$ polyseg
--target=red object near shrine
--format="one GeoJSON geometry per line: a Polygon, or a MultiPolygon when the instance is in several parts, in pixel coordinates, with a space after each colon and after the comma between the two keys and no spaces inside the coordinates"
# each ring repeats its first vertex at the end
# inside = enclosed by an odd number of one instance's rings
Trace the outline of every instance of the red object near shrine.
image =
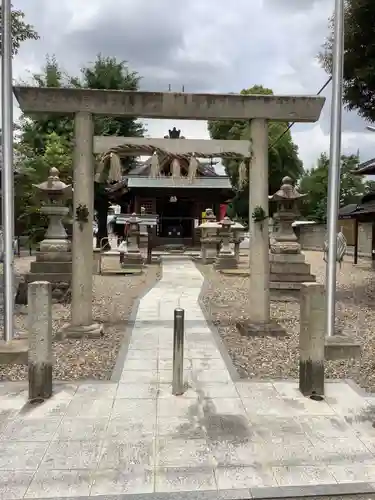
{"type": "Polygon", "coordinates": [[[219,220],[223,220],[226,215],[227,209],[227,204],[220,204],[219,215],[219,220]]]}

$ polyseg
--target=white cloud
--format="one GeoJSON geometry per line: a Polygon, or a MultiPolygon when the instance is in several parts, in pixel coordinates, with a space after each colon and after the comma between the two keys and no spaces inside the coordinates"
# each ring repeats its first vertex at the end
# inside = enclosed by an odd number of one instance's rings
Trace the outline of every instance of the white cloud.
{"type": "MultiPolygon", "coordinates": [[[[179,92],[184,84],[186,91],[233,92],[257,84],[262,84],[281,94],[315,94],[328,78],[317,62],[316,57],[328,31],[327,24],[333,9],[334,0],[238,0],[232,5],[225,0],[187,0],[183,2],[135,0],[62,0],[55,2],[44,0],[16,0],[14,5],[25,12],[27,21],[33,24],[41,36],[41,40],[26,42],[14,62],[14,77],[18,79],[41,69],[46,53],[55,54],[62,67],[70,72],[78,73],[80,66],[94,59],[99,52],[125,60],[144,77],[142,81],[143,88],[150,90],[167,90],[169,84],[179,92]]],[[[312,165],[320,153],[329,149],[329,103],[331,92],[330,86],[324,93],[328,100],[319,123],[311,125],[296,125],[292,130],[293,137],[299,146],[302,159],[307,167],[312,165]]],[[[354,114],[345,113],[343,125],[343,151],[355,152],[359,149],[363,160],[372,156],[375,137],[365,132],[365,123],[354,114]]],[[[147,121],[149,133],[162,138],[172,126],[180,127],[184,136],[194,138],[208,138],[205,122],[180,122],[170,121],[147,121]]]]}

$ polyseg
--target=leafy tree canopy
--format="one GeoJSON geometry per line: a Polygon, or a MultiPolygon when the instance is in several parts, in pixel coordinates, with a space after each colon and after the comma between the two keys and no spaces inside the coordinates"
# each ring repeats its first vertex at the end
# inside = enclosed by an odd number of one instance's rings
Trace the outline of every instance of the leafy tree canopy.
{"type": "MultiPolygon", "coordinates": [[[[25,14],[20,10],[16,10],[12,9],[11,15],[12,47],[13,54],[17,53],[22,43],[23,42],[30,39],[37,40],[39,37],[33,26],[25,22],[25,14]]],[[[0,52],[2,48],[2,41],[1,37],[2,35],[0,32],[0,52]]],[[[2,19],[2,9],[0,5],[0,23],[2,19]]]]}
{"type": "MultiPolygon", "coordinates": [[[[357,111],[360,115],[371,122],[375,122],[375,46],[374,42],[375,10],[375,2],[371,0],[345,0],[345,28],[344,51],[344,100],[348,109],[357,111]]],[[[332,56],[334,19],[330,18],[330,33],[319,56],[320,61],[325,70],[331,75],[332,69],[332,56]]]]}
{"type": "MultiPolygon", "coordinates": [[[[278,122],[269,122],[269,194],[273,194],[280,187],[282,178],[287,175],[296,181],[299,179],[303,172],[303,166],[301,161],[298,156],[298,147],[293,141],[289,130],[287,131],[288,123],[278,122]]],[[[208,123],[208,129],[212,139],[251,139],[249,122],[243,121],[212,121],[208,123]]],[[[232,204],[232,210],[247,221],[248,217],[248,185],[243,191],[237,191],[232,204]]],[[[238,169],[240,161],[236,160],[223,161],[227,174],[230,178],[232,185],[236,188],[238,184],[238,169]]],[[[240,94],[255,94],[272,95],[273,91],[260,85],[256,85],[251,88],[242,90],[240,94]]]]}
{"type": "MultiPolygon", "coordinates": [[[[306,170],[301,179],[299,188],[302,193],[308,194],[301,207],[301,214],[311,220],[315,220],[321,222],[326,222],[327,218],[328,183],[329,167],[329,157],[324,153],[320,155],[315,167],[309,170],[306,170]]],[[[352,171],[357,167],[359,160],[358,155],[343,155],[341,158],[340,199],[340,207],[353,203],[359,202],[361,198],[371,187],[366,185],[360,176],[353,175],[352,171]]]]}
{"type": "MultiPolygon", "coordinates": [[[[125,61],[119,61],[114,58],[103,56],[99,54],[94,62],[83,67],[79,76],[71,76],[61,69],[55,57],[47,56],[45,65],[41,72],[33,75],[33,80],[31,84],[41,87],[66,87],[100,89],[127,90],[135,90],[139,88],[140,77],[136,72],[132,72],[125,61]]],[[[72,169],[71,154],[73,134],[73,121],[71,117],[63,117],[52,115],[39,115],[35,117],[21,117],[19,128],[20,135],[19,146],[23,151],[21,161],[24,165],[36,161],[34,166],[38,171],[38,176],[44,170],[38,162],[48,153],[52,137],[58,137],[64,147],[69,146],[66,152],[66,162],[59,162],[65,166],[60,177],[67,182],[72,179],[72,169]]],[[[99,135],[140,136],[144,134],[143,125],[135,119],[127,118],[118,118],[94,116],[94,134],[99,135]]],[[[98,212],[99,234],[98,240],[107,236],[107,215],[110,202],[104,185],[95,184],[95,208],[98,212]]],[[[125,168],[129,166],[133,160],[130,156],[124,163],[125,168]]],[[[33,188],[29,185],[29,192],[33,188]]]]}

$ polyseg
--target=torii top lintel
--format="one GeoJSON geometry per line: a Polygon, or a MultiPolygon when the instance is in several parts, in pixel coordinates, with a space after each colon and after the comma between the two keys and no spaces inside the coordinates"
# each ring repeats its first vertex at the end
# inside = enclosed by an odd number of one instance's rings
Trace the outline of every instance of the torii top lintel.
{"type": "Polygon", "coordinates": [[[278,121],[297,122],[316,122],[319,118],[325,101],[325,97],[308,96],[243,95],[239,94],[204,94],[160,92],[105,90],[62,88],[46,88],[22,86],[15,86],[13,90],[21,109],[25,114],[46,113],[67,115],[79,112],[87,112],[98,115],[162,119],[217,120],[239,119],[248,120],[261,118],[278,121]]]}

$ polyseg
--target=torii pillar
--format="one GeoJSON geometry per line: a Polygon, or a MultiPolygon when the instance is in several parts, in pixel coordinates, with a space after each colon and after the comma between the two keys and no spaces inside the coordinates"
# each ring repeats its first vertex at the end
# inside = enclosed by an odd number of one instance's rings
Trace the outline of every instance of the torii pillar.
{"type": "Polygon", "coordinates": [[[62,333],[64,337],[77,338],[83,337],[96,338],[101,336],[103,332],[102,325],[93,322],[92,313],[93,285],[92,275],[93,263],[93,237],[94,189],[93,122],[93,116],[90,112],[80,111],[75,114],[74,123],[73,188],[73,218],[72,269],[72,289],[71,322],[62,333]],[[86,216],[81,211],[87,209],[86,216]]]}
{"type": "MultiPolygon", "coordinates": [[[[71,323],[66,330],[66,334],[79,337],[83,335],[101,335],[101,327],[92,321],[92,281],[93,247],[92,243],[93,191],[94,174],[92,136],[92,118],[94,114],[105,116],[154,119],[221,120],[243,120],[251,122],[252,144],[249,221],[251,226],[250,237],[250,280],[249,303],[250,329],[272,334],[273,326],[270,320],[268,235],[268,224],[266,219],[262,224],[253,223],[252,216],[255,207],[260,206],[268,214],[268,120],[287,122],[315,122],[319,119],[325,98],[315,96],[290,96],[223,94],[199,94],[100,90],[57,88],[15,87],[14,92],[22,111],[27,114],[75,115],[74,191],[73,196],[74,207],[72,289],[72,306],[71,323]],[[82,215],[77,221],[77,211],[82,215]]],[[[178,138],[171,141],[177,144],[178,138]]]]}
{"type": "Polygon", "coordinates": [[[270,292],[269,285],[270,275],[269,252],[269,238],[268,209],[269,205],[268,190],[269,167],[268,162],[268,120],[259,118],[251,120],[250,125],[252,148],[249,169],[249,263],[250,274],[249,299],[248,307],[249,311],[249,320],[238,322],[237,327],[242,335],[249,336],[280,336],[285,335],[285,330],[276,322],[270,320],[270,292]],[[262,222],[253,221],[253,213],[256,208],[262,208],[266,217],[262,222]]]}

